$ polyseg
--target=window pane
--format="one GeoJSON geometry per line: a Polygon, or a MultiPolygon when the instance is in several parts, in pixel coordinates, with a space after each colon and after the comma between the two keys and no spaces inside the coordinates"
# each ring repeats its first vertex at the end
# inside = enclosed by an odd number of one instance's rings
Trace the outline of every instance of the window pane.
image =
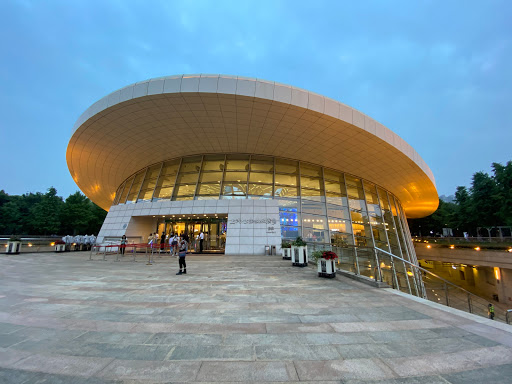
{"type": "Polygon", "coordinates": [[[327,205],[327,212],[328,216],[348,220],[350,220],[350,215],[348,209],[343,207],[330,205],[327,205]]]}
{"type": "Polygon", "coordinates": [[[247,172],[226,172],[224,177],[224,181],[227,182],[231,182],[246,183],[248,174],[247,172]]]}
{"type": "Polygon", "coordinates": [[[223,171],[224,169],[224,155],[205,155],[204,158],[202,169],[204,171],[223,171]]]}
{"type": "Polygon", "coordinates": [[[141,191],[137,200],[138,201],[150,201],[152,197],[156,184],[156,179],[148,180],[146,177],[142,185],[141,191]]]}
{"type": "Polygon", "coordinates": [[[323,202],[325,198],[320,190],[315,190],[301,189],[301,195],[303,199],[305,199],[323,202]]]}
{"type": "Polygon", "coordinates": [[[304,201],[303,199],[302,204],[302,208],[301,212],[303,213],[307,213],[326,216],[326,211],[325,204],[323,203],[311,201],[304,201]]]}
{"type": "Polygon", "coordinates": [[[363,190],[362,188],[357,188],[354,186],[347,184],[347,190],[348,196],[354,197],[358,199],[364,199],[364,195],[363,190]]]}
{"type": "Polygon", "coordinates": [[[163,175],[171,176],[175,176],[177,173],[179,167],[180,161],[181,160],[170,160],[172,161],[165,162],[163,167],[162,170],[160,177],[163,175]]]}
{"type": "Polygon", "coordinates": [[[273,169],[274,165],[273,162],[273,158],[267,157],[256,156],[252,156],[251,159],[251,171],[254,171],[269,172],[273,173],[273,169]]]}
{"type": "Polygon", "coordinates": [[[281,225],[281,237],[284,239],[291,240],[295,240],[301,234],[300,227],[286,226],[281,225]]]}
{"type": "Polygon", "coordinates": [[[336,246],[340,246],[351,245],[353,244],[353,240],[352,235],[343,233],[340,233],[335,231],[331,231],[331,243],[336,246]]]}
{"type": "Polygon", "coordinates": [[[367,181],[364,181],[364,188],[367,192],[375,194],[376,192],[376,188],[375,184],[371,183],[367,181]]]}
{"type": "Polygon", "coordinates": [[[133,181],[133,176],[126,181],[125,187],[121,195],[121,197],[119,200],[119,204],[124,204],[126,201],[127,196],[131,185],[133,181]]]}
{"type": "Polygon", "coordinates": [[[379,187],[378,190],[379,197],[380,199],[380,203],[383,210],[389,210],[389,203],[386,191],[379,187]]]}
{"type": "Polygon", "coordinates": [[[347,206],[348,206],[348,200],[346,196],[335,193],[330,192],[326,192],[326,199],[327,203],[332,204],[347,206]]]}
{"type": "Polygon", "coordinates": [[[191,185],[192,184],[183,184],[181,185],[176,185],[174,193],[174,197],[178,197],[185,196],[194,195],[196,186],[195,184],[191,185]]]}
{"type": "Polygon", "coordinates": [[[370,215],[374,216],[376,218],[380,221],[382,221],[382,213],[379,205],[377,204],[367,204],[368,211],[370,215]]]}
{"type": "Polygon", "coordinates": [[[329,217],[328,222],[330,231],[332,232],[345,233],[351,233],[352,231],[351,225],[349,220],[346,220],[337,218],[329,217]]]}
{"type": "Polygon", "coordinates": [[[279,211],[281,225],[288,225],[295,226],[300,225],[300,216],[297,212],[296,209],[285,209],[279,211]]]}
{"type": "Polygon", "coordinates": [[[135,202],[136,199],[138,195],[145,172],[145,170],[136,175],[133,183],[127,198],[127,203],[134,202],[135,202]]]}
{"type": "Polygon", "coordinates": [[[351,219],[353,224],[369,224],[369,218],[366,214],[361,212],[351,211],[350,213],[351,219]]]}
{"type": "Polygon", "coordinates": [[[227,155],[226,166],[226,170],[241,170],[248,171],[249,167],[249,156],[247,155],[227,155]]]}
{"type": "Polygon", "coordinates": [[[324,168],[324,176],[325,180],[331,180],[337,183],[344,183],[344,178],[342,173],[324,168]]]}
{"type": "Polygon", "coordinates": [[[326,218],[325,216],[317,216],[309,214],[305,214],[303,213],[301,214],[302,222],[302,226],[305,227],[313,228],[318,229],[327,229],[327,225],[326,218]]]}
{"type": "Polygon", "coordinates": [[[363,199],[359,200],[351,199],[350,197],[349,202],[349,207],[352,209],[361,210],[366,211],[366,206],[363,199]]]}
{"type": "Polygon", "coordinates": [[[151,201],[151,200],[153,196],[154,188],[150,188],[150,189],[141,190],[141,191],[137,200],[137,202],[144,201],[151,201]]]}
{"type": "Polygon", "coordinates": [[[308,164],[304,163],[300,163],[300,168],[301,176],[303,176],[322,177],[322,172],[321,167],[308,164]]]}
{"type": "Polygon", "coordinates": [[[223,176],[223,172],[205,172],[207,173],[202,173],[200,177],[200,183],[215,183],[215,182],[220,184],[223,176]]]}
{"type": "Polygon", "coordinates": [[[249,181],[253,183],[263,183],[272,184],[273,182],[273,174],[271,173],[261,173],[251,172],[249,177],[249,181]]]}
{"type": "Polygon", "coordinates": [[[346,194],[345,185],[341,183],[333,181],[325,180],[325,189],[326,191],[336,193],[345,195],[346,194]]]}
{"type": "Polygon", "coordinates": [[[273,189],[272,185],[258,184],[249,184],[249,195],[273,196],[272,195],[272,189],[273,189]]]}
{"type": "MultiPolygon", "coordinates": [[[[387,244],[387,242],[385,230],[383,225],[373,225],[372,228],[373,234],[375,241],[379,241],[384,242],[387,244]]],[[[386,245],[386,249],[385,247],[384,250],[388,250],[386,245]]]]}
{"type": "Polygon", "coordinates": [[[366,199],[369,204],[379,204],[379,200],[377,195],[376,193],[372,193],[368,191],[366,191],[366,199]]]}
{"type": "Polygon", "coordinates": [[[200,184],[199,186],[198,195],[217,195],[217,197],[220,193],[220,185],[218,184],[200,184]]]}
{"type": "Polygon", "coordinates": [[[278,202],[280,209],[293,208],[294,208],[296,212],[299,205],[299,204],[298,200],[294,199],[289,199],[277,198],[274,200],[278,201],[278,202]]]}
{"type": "Polygon", "coordinates": [[[311,228],[303,228],[302,230],[303,234],[303,238],[305,241],[312,242],[329,242],[329,236],[328,231],[311,228]]]}
{"type": "Polygon", "coordinates": [[[158,186],[156,189],[153,197],[153,201],[161,200],[162,199],[170,199],[171,196],[174,188],[173,184],[172,186],[158,186]]]}
{"type": "Polygon", "coordinates": [[[276,174],[275,177],[275,184],[278,185],[288,185],[297,186],[298,184],[298,176],[296,175],[290,175],[276,174]]]}
{"type": "Polygon", "coordinates": [[[349,175],[345,175],[345,180],[347,184],[350,184],[356,187],[361,188],[362,188],[361,179],[349,175]]]}
{"type": "Polygon", "coordinates": [[[197,172],[199,172],[201,164],[201,156],[192,156],[194,157],[184,158],[183,157],[182,164],[180,169],[180,173],[197,172]]]}
{"type": "Polygon", "coordinates": [[[197,182],[198,178],[198,174],[196,173],[192,173],[184,174],[180,173],[178,176],[177,182],[175,183],[180,184],[193,184],[195,187],[195,185],[197,182]]]}
{"type": "Polygon", "coordinates": [[[283,159],[276,159],[276,172],[283,173],[298,173],[298,162],[296,161],[287,160],[283,159]]]}
{"type": "Polygon", "coordinates": [[[123,183],[118,189],[116,192],[116,195],[114,200],[114,204],[119,204],[119,201],[121,197],[123,191],[126,183],[123,183]]]}
{"type": "Polygon", "coordinates": [[[274,195],[280,197],[286,197],[295,198],[299,196],[298,192],[298,188],[285,186],[276,186],[275,190],[274,195]]]}
{"type": "Polygon", "coordinates": [[[223,195],[244,196],[246,196],[246,185],[244,182],[243,184],[239,183],[224,183],[223,188],[223,195]]]}
{"type": "Polygon", "coordinates": [[[314,178],[301,176],[301,188],[305,188],[320,189],[318,190],[323,189],[322,186],[322,180],[318,178],[314,178]]]}
{"type": "Polygon", "coordinates": [[[162,165],[163,164],[159,163],[149,168],[145,177],[145,179],[155,179],[159,176],[162,165]]]}

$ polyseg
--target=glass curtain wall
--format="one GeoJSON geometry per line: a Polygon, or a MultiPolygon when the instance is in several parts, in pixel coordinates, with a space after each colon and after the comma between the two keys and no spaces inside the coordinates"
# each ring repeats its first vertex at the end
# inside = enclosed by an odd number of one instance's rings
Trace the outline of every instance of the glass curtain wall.
{"type": "Polygon", "coordinates": [[[355,246],[361,249],[374,246],[416,263],[402,207],[397,199],[386,190],[370,182],[354,176],[312,164],[286,159],[263,156],[237,154],[217,155],[192,156],[170,160],[147,167],[128,178],[121,184],[116,193],[113,204],[128,204],[139,202],[165,200],[246,199],[276,199],[279,203],[282,238],[292,240],[301,235],[304,240],[341,246],[355,246]]]}

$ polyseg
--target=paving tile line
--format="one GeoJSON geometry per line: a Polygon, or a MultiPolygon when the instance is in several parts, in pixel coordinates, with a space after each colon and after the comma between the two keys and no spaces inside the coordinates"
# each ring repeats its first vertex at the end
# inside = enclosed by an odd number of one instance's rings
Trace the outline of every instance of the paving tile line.
{"type": "Polygon", "coordinates": [[[202,382],[200,374],[207,375],[208,372],[202,372],[203,367],[214,366],[224,368],[225,376],[222,380],[214,377],[215,381],[233,381],[237,377],[230,377],[230,367],[242,365],[251,370],[270,364],[282,363],[288,376],[288,380],[316,380],[365,379],[371,380],[414,377],[446,374],[464,371],[470,366],[476,369],[508,364],[512,364],[512,349],[500,346],[461,352],[425,355],[402,358],[380,358],[323,360],[264,361],[249,361],[245,362],[235,361],[184,360],[180,361],[139,361],[97,357],[80,357],[55,354],[49,355],[28,353],[0,348],[0,356],[10,355],[10,359],[0,359],[0,367],[52,374],[64,374],[87,377],[92,376],[113,379],[141,379],[148,380],[155,379],[151,372],[147,372],[147,367],[153,367],[170,373],[187,363],[198,364],[193,380],[202,382]],[[134,377],[122,373],[123,369],[118,367],[131,367],[134,377]],[[295,374],[290,375],[290,362],[295,374]],[[133,369],[138,364],[139,371],[133,369]]]}

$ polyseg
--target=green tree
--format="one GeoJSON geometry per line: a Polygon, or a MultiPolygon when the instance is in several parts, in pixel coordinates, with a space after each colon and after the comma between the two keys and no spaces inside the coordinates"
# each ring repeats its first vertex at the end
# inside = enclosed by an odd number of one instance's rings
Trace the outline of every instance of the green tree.
{"type": "Polygon", "coordinates": [[[472,200],[469,192],[466,187],[462,186],[458,186],[455,193],[455,199],[456,205],[452,221],[454,227],[456,231],[458,231],[457,235],[462,236],[462,232],[474,232],[474,222],[471,211],[472,211],[472,200]]]}
{"type": "Polygon", "coordinates": [[[499,205],[497,216],[501,225],[512,226],[512,162],[508,161],[504,167],[502,164],[496,163],[492,163],[493,173],[493,178],[496,184],[496,194],[499,205]]]}
{"type": "Polygon", "coordinates": [[[63,202],[61,197],[57,196],[57,190],[51,186],[46,193],[42,196],[41,201],[32,206],[29,210],[30,216],[28,222],[31,228],[31,234],[38,234],[45,235],[58,234],[61,228],[60,213],[63,206],[63,202]]]}
{"type": "Polygon", "coordinates": [[[74,235],[79,234],[86,234],[89,228],[90,224],[94,219],[94,213],[92,209],[92,204],[89,199],[78,191],[77,192],[69,196],[66,200],[61,212],[61,223],[62,221],[61,233],[74,235]]]}

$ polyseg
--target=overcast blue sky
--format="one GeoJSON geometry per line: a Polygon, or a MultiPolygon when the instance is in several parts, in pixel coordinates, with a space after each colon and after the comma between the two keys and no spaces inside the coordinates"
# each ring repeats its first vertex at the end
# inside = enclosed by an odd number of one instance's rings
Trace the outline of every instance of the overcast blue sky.
{"type": "Polygon", "coordinates": [[[401,136],[419,152],[435,174],[439,194],[452,195],[457,185],[469,185],[473,172],[490,170],[490,163],[512,161],[512,2],[507,0],[453,1],[402,0],[314,1],[241,0],[231,1],[103,1],[1,0],[0,7],[2,46],[0,52],[0,133],[2,174],[0,188],[11,194],[42,191],[53,185],[64,198],[78,189],[67,170],[65,154],[73,125],[82,112],[103,96],[126,85],[149,78],[184,73],[219,73],[261,78],[289,84],[328,96],[351,106],[376,119],[401,136]]]}

